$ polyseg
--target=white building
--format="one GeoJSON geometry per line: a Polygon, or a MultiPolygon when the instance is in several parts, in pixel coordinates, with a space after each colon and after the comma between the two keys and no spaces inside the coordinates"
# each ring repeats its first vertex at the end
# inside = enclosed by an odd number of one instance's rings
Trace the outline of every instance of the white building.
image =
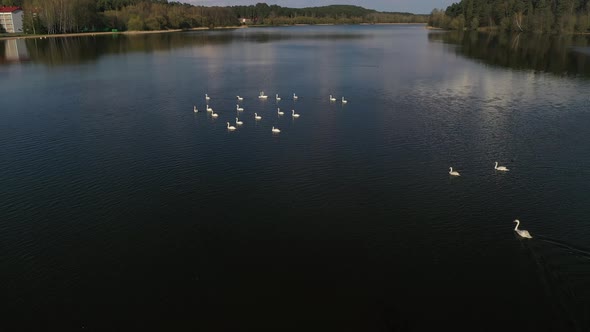
{"type": "Polygon", "coordinates": [[[2,32],[13,33],[23,33],[23,13],[22,8],[18,7],[0,7],[0,29],[2,32]]]}

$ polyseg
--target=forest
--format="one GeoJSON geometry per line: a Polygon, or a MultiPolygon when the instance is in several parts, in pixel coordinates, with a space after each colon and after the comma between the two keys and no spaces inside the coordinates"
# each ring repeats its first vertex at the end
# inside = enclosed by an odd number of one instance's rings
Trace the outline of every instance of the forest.
{"type": "Polygon", "coordinates": [[[454,3],[444,10],[438,9],[433,10],[429,18],[429,25],[435,27],[454,30],[461,30],[496,29],[506,31],[544,33],[587,33],[590,26],[590,0],[461,0],[460,2],[454,3]]]}
{"type": "Polygon", "coordinates": [[[426,23],[429,16],[408,13],[380,12],[356,6],[343,5],[303,8],[289,8],[263,3],[247,6],[206,7],[164,0],[0,0],[0,5],[11,6],[22,6],[24,14],[24,31],[30,34],[52,34],[97,31],[127,31],[203,28],[235,26],[240,25],[240,19],[247,19],[248,24],[263,25],[328,24],[391,23],[426,23]]]}

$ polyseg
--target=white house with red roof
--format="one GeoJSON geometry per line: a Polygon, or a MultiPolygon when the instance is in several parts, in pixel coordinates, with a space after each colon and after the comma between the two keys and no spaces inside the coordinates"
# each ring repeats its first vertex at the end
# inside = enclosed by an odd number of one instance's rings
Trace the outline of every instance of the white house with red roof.
{"type": "Polygon", "coordinates": [[[9,7],[0,7],[0,32],[15,33],[23,33],[23,11],[21,7],[11,6],[9,7]]]}

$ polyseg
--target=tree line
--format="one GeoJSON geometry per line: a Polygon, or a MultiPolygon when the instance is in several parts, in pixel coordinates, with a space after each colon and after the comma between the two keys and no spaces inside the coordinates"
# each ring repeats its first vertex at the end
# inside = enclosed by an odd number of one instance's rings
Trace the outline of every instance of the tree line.
{"type": "Polygon", "coordinates": [[[231,7],[235,14],[239,18],[246,18],[258,24],[267,24],[271,25],[286,24],[315,24],[330,23],[334,24],[359,23],[426,23],[428,16],[409,13],[387,12],[380,12],[358,6],[348,5],[333,5],[320,7],[292,8],[283,7],[276,5],[268,5],[265,3],[257,3],[259,4],[248,6],[233,6],[231,7]]]}
{"type": "Polygon", "coordinates": [[[432,11],[428,22],[430,26],[454,30],[475,30],[483,28],[489,28],[507,31],[524,31],[540,33],[586,33],[590,27],[590,0],[462,0],[449,6],[444,10],[436,9],[432,11]]]}
{"type": "Polygon", "coordinates": [[[426,23],[429,15],[418,15],[407,13],[380,12],[357,6],[342,5],[302,8],[289,8],[263,3],[247,6],[208,7],[164,0],[0,0],[0,4],[8,6],[22,6],[24,13],[24,30],[28,33],[39,34],[47,33],[51,34],[93,31],[130,30],[148,30],[187,29],[201,27],[235,26],[240,24],[240,19],[247,19],[249,24],[273,25],[296,24],[327,24],[390,23],[426,23]]]}

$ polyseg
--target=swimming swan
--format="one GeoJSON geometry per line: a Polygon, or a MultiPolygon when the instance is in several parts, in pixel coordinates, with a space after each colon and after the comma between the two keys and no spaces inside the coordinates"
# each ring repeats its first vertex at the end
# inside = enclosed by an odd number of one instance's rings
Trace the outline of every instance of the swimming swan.
{"type": "Polygon", "coordinates": [[[346,101],[344,97],[342,97],[342,103],[345,104],[347,103],[347,99],[346,101]]]}
{"type": "Polygon", "coordinates": [[[260,120],[263,118],[261,116],[257,115],[257,113],[255,113],[255,120],[260,120]]]}
{"type": "Polygon", "coordinates": [[[331,94],[329,97],[330,101],[336,101],[336,99],[334,96],[333,98],[331,94]]]}
{"type": "Polygon", "coordinates": [[[213,112],[213,109],[208,106],[210,105],[206,105],[206,111],[209,112],[213,112]]]}
{"type": "Polygon", "coordinates": [[[265,93],[262,91],[261,91],[259,96],[257,97],[260,99],[265,99],[269,97],[263,94],[265,93]]]}
{"type": "Polygon", "coordinates": [[[279,107],[277,110],[278,115],[284,115],[284,112],[279,110],[281,109],[279,107]]]}
{"type": "Polygon", "coordinates": [[[298,99],[298,97],[294,92],[293,94],[293,99],[296,100],[298,99]]]}
{"type": "Polygon", "coordinates": [[[498,166],[498,162],[496,160],[495,164],[494,169],[500,171],[509,171],[509,169],[504,166],[498,166]]]}
{"type": "Polygon", "coordinates": [[[453,176],[460,176],[459,172],[455,171],[454,172],[452,167],[450,167],[449,174],[453,176]]]}
{"type": "Polygon", "coordinates": [[[238,105],[236,105],[237,112],[238,111],[243,111],[245,110],[238,105]]]}
{"type": "Polygon", "coordinates": [[[512,221],[518,224],[516,226],[514,229],[518,235],[524,238],[533,238],[527,230],[520,230],[518,229],[520,222],[517,218],[516,220],[512,221]]]}
{"type": "Polygon", "coordinates": [[[236,129],[236,127],[232,126],[231,127],[229,122],[227,122],[227,129],[231,131],[237,130],[236,129]]]}
{"type": "Polygon", "coordinates": [[[272,130],[272,132],[275,133],[280,133],[281,132],[277,127],[276,129],[273,125],[272,130]]]}
{"type": "Polygon", "coordinates": [[[243,125],[243,123],[241,120],[240,122],[238,118],[236,118],[236,125],[243,125]]]}
{"type": "Polygon", "coordinates": [[[198,111],[197,107],[195,105],[193,109],[194,113],[197,113],[198,111]]]}
{"type": "Polygon", "coordinates": [[[211,115],[213,118],[217,118],[218,116],[218,114],[213,112],[211,115]]]}
{"type": "Polygon", "coordinates": [[[300,114],[295,113],[294,109],[293,111],[292,109],[292,117],[296,118],[300,117],[300,114]]]}
{"type": "Polygon", "coordinates": [[[205,96],[206,100],[210,100],[210,96],[209,98],[208,94],[205,94],[205,96]]]}
{"type": "Polygon", "coordinates": [[[243,97],[237,96],[238,101],[242,101],[243,99],[243,97]]]}
{"type": "Polygon", "coordinates": [[[280,101],[281,99],[277,93],[276,96],[277,97],[275,97],[277,101],[280,101]]]}

